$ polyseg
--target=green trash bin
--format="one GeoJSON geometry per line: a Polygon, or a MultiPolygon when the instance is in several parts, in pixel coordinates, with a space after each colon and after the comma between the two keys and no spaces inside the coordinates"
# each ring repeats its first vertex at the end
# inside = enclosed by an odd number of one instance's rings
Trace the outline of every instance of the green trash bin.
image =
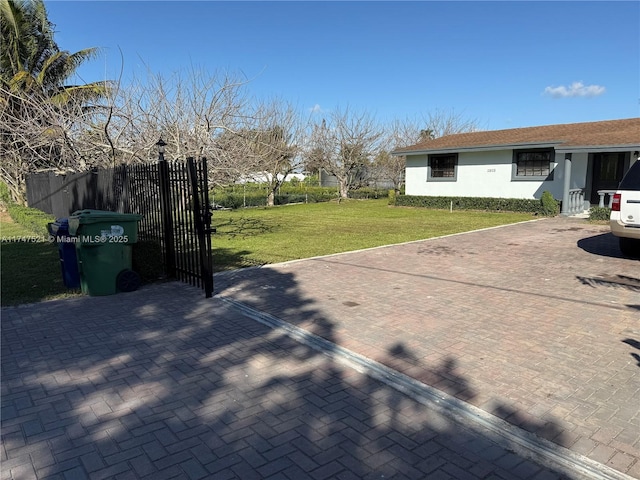
{"type": "Polygon", "coordinates": [[[83,293],[93,296],[110,295],[119,292],[128,292],[136,290],[140,285],[140,276],[132,270],[132,244],[137,243],[138,222],[143,216],[136,214],[125,214],[100,210],[81,210],[73,213],[69,218],[69,234],[77,237],[76,249],[81,288],[83,293]]]}

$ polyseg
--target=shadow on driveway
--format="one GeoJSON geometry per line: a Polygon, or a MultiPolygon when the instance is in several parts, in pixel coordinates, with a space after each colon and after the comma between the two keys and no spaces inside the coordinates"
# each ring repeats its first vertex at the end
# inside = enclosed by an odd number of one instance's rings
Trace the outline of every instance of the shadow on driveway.
{"type": "MultiPolygon", "coordinates": [[[[625,343],[635,348],[636,349],[640,350],[640,341],[633,339],[628,338],[622,341],[625,343]]],[[[637,363],[638,366],[640,366],[640,355],[634,352],[630,353],[630,354],[634,359],[637,363]]]]}
{"type": "MultiPolygon", "coordinates": [[[[3,309],[2,348],[2,469],[14,479],[41,478],[229,478],[425,478],[431,475],[450,478],[497,476],[501,478],[565,478],[497,444],[491,433],[481,432],[444,418],[403,394],[273,330],[238,314],[215,298],[207,300],[196,290],[173,282],[111,297],[79,298],[3,309]]],[[[311,301],[299,295],[294,275],[281,273],[274,284],[287,292],[287,309],[307,318],[315,317],[316,334],[335,342],[335,324],[311,301]]],[[[397,343],[378,360],[391,366],[407,361],[434,378],[449,379],[456,389],[469,383],[457,373],[455,355],[433,370],[420,362],[405,343],[397,343]]],[[[522,422],[528,431],[556,429],[553,423],[522,422]]],[[[244,283],[243,288],[259,288],[268,302],[271,290],[244,283]]],[[[504,416],[515,417],[518,412],[504,408],[504,416]]]]}
{"type": "Polygon", "coordinates": [[[577,242],[577,246],[587,252],[596,255],[614,258],[624,259],[629,257],[624,256],[620,250],[618,238],[609,232],[607,233],[601,234],[581,239],[577,242]]]}

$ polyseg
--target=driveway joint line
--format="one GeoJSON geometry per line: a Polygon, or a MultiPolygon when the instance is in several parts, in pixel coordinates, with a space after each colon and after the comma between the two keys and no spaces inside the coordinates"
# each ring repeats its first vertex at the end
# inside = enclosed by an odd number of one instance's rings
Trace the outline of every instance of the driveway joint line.
{"type": "Polygon", "coordinates": [[[314,259],[318,261],[356,268],[374,270],[386,273],[390,273],[450,283],[459,284],[468,287],[497,290],[522,295],[527,295],[545,298],[550,298],[561,301],[566,302],[592,305],[597,307],[608,308],[627,311],[632,309],[625,305],[618,305],[599,302],[594,302],[557,296],[557,295],[542,294],[510,288],[484,284],[479,284],[466,281],[450,279],[431,275],[400,272],[396,270],[342,262],[336,260],[320,259],[314,259]]]}
{"type": "Polygon", "coordinates": [[[440,414],[458,423],[476,430],[488,430],[493,433],[492,440],[501,447],[569,476],[579,474],[595,480],[634,480],[632,477],[531,433],[523,430],[479,408],[467,403],[384,365],[374,360],[342,347],[321,337],[269,314],[255,309],[223,295],[215,295],[224,303],[241,312],[244,316],[284,334],[293,339],[330,357],[403,393],[440,414]]]}
{"type": "Polygon", "coordinates": [[[388,244],[348,251],[291,260],[282,262],[251,266],[246,268],[229,270],[214,273],[214,278],[219,276],[223,277],[228,276],[242,272],[246,272],[257,269],[261,269],[270,267],[283,266],[311,260],[322,260],[328,258],[347,255],[357,253],[366,252],[400,246],[432,241],[452,237],[461,236],[473,233],[505,228],[512,226],[541,221],[546,220],[546,217],[512,223],[504,224],[495,226],[443,235],[414,240],[392,244],[388,244]]]}

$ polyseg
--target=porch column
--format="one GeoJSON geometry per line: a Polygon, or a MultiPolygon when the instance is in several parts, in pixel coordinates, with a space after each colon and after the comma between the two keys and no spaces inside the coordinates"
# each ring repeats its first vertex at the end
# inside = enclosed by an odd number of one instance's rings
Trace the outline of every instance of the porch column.
{"type": "Polygon", "coordinates": [[[569,215],[570,213],[569,195],[571,175],[571,167],[572,153],[565,153],[564,164],[564,182],[561,215],[569,215]]]}

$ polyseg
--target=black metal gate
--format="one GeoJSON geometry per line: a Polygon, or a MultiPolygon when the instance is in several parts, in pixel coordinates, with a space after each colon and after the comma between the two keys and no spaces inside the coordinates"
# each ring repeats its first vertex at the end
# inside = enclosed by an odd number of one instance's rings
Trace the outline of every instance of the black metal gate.
{"type": "Polygon", "coordinates": [[[211,239],[211,214],[208,195],[207,159],[195,160],[189,157],[186,162],[167,162],[162,159],[153,164],[124,165],[110,169],[99,170],[61,177],[48,173],[32,175],[27,181],[27,191],[30,205],[59,217],[69,216],[73,211],[83,209],[98,209],[142,214],[138,233],[139,241],[157,243],[163,259],[164,272],[168,278],[174,278],[204,289],[207,298],[213,296],[213,281],[211,239]]]}
{"type": "Polygon", "coordinates": [[[209,205],[207,165],[206,158],[197,162],[192,158],[188,158],[186,163],[168,163],[161,160],[158,164],[158,171],[160,191],[160,205],[163,228],[163,250],[165,267],[168,276],[204,288],[207,299],[213,295],[213,282],[211,240],[211,214],[209,205]]]}
{"type": "Polygon", "coordinates": [[[208,299],[213,293],[212,251],[211,250],[211,216],[208,195],[207,159],[196,161],[189,157],[186,162],[168,162],[161,160],[155,165],[143,165],[124,167],[128,171],[128,180],[122,183],[122,208],[144,215],[140,225],[140,235],[143,240],[157,241],[161,245],[165,272],[168,278],[176,278],[189,284],[203,288],[208,299]]]}

